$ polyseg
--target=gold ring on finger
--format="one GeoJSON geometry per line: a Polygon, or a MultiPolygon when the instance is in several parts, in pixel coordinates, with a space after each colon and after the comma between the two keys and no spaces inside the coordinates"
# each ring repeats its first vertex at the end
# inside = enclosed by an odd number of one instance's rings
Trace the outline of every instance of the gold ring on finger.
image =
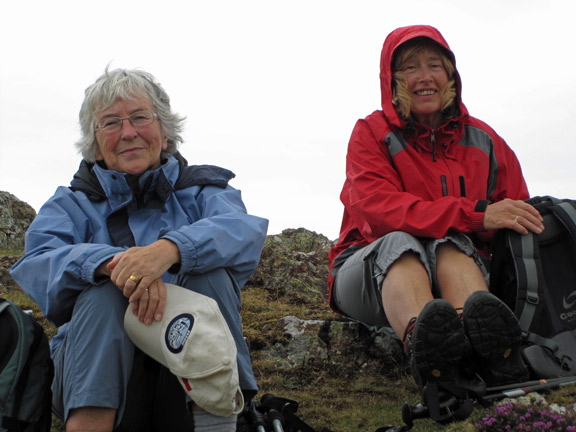
{"type": "Polygon", "coordinates": [[[138,284],[140,280],[141,279],[137,277],[132,274],[129,277],[129,279],[133,281],[134,282],[136,283],[134,284],[138,284]]]}
{"type": "Polygon", "coordinates": [[[516,216],[514,220],[515,223],[518,223],[519,217],[520,216],[516,216]]]}

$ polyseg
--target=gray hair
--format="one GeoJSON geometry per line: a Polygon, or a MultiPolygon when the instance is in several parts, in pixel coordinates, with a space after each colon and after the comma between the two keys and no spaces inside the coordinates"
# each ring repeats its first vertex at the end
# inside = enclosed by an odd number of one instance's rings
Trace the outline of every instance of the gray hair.
{"type": "Polygon", "coordinates": [[[181,134],[185,118],[173,113],[170,106],[170,98],[157,80],[150,74],[142,70],[134,70],[118,69],[110,71],[106,69],[103,75],[98,78],[95,83],[88,87],[85,92],[85,97],[79,115],[82,137],[75,145],[86,161],[95,162],[96,158],[97,144],[95,133],[95,117],[96,113],[105,109],[112,105],[118,98],[126,100],[143,95],[149,96],[163,131],[167,138],[167,149],[162,152],[162,157],[176,153],[179,146],[183,141],[181,134]]]}

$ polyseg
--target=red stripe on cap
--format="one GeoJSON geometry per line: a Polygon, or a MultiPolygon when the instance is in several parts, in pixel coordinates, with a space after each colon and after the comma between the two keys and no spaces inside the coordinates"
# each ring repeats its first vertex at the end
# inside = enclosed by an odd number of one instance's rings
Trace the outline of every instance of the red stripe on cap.
{"type": "Polygon", "coordinates": [[[189,383],[187,379],[185,378],[181,378],[181,379],[185,386],[187,391],[191,391],[192,389],[192,388],[189,383]]]}

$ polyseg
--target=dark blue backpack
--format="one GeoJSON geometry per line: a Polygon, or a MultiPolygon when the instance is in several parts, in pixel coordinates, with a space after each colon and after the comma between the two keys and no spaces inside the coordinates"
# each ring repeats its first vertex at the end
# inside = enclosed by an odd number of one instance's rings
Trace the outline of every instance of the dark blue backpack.
{"type": "Polygon", "coordinates": [[[48,339],[41,325],[30,315],[24,312],[10,301],[0,298],[0,432],[50,432],[52,419],[51,404],[51,385],[53,377],[53,366],[50,354],[48,339]]]}
{"type": "Polygon", "coordinates": [[[508,304],[518,318],[523,331],[526,346],[523,352],[524,358],[536,378],[556,378],[576,375],[576,201],[545,196],[532,198],[526,201],[538,209],[544,220],[545,230],[540,236],[532,233],[522,235],[512,230],[500,230],[494,238],[490,272],[490,290],[508,304]]]}

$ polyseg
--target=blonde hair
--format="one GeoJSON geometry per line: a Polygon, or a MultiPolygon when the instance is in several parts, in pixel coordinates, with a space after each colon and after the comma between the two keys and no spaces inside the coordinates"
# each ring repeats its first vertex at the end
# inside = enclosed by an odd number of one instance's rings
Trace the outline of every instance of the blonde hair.
{"type": "Polygon", "coordinates": [[[417,38],[406,43],[398,49],[394,56],[392,67],[392,78],[393,76],[392,89],[393,97],[392,102],[403,121],[414,122],[411,113],[411,94],[407,86],[406,74],[403,69],[407,62],[424,49],[431,49],[435,51],[439,54],[442,64],[448,76],[448,81],[445,87],[440,90],[442,103],[441,109],[444,120],[452,118],[456,115],[457,110],[456,97],[456,92],[455,67],[445,51],[435,42],[427,38],[417,38]]]}

